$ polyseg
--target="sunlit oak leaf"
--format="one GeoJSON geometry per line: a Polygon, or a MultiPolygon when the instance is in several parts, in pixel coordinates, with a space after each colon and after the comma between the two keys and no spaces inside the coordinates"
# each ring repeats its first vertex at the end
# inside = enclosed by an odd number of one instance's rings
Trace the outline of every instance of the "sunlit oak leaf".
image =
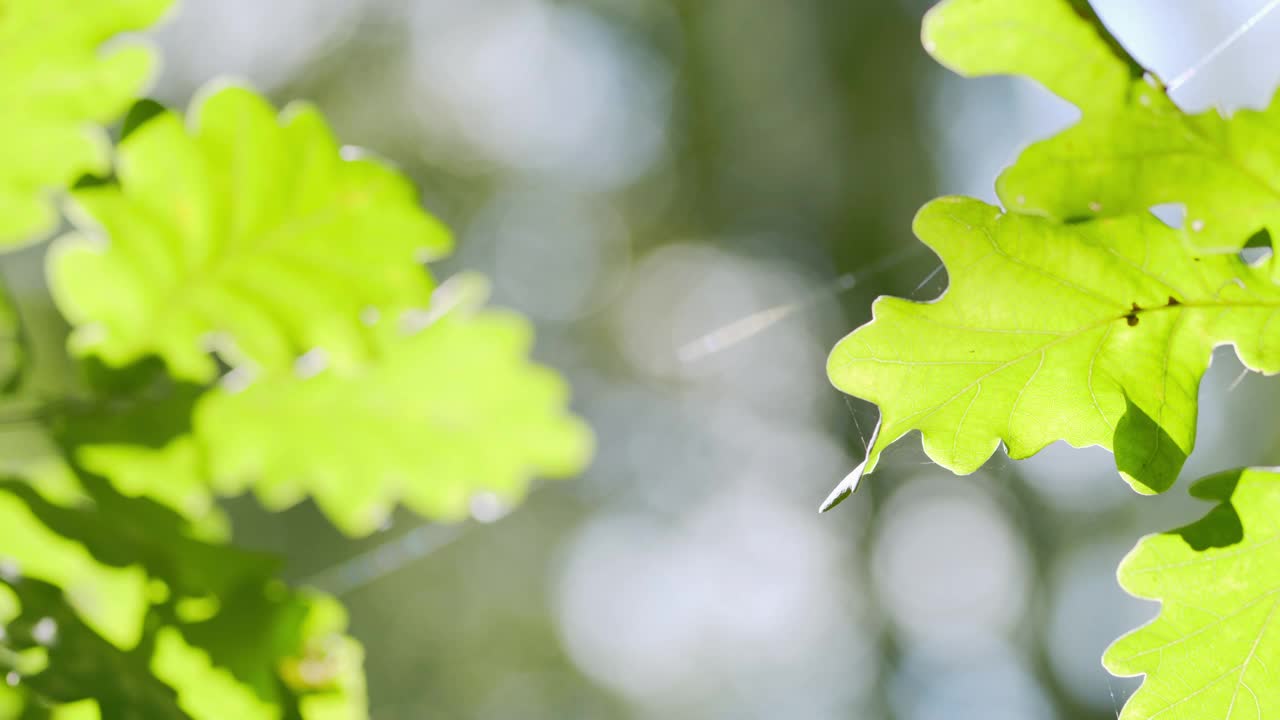
{"type": "Polygon", "coordinates": [[[0,605],[6,604],[5,594],[15,600],[19,610],[17,616],[7,620],[0,650],[0,670],[5,671],[6,683],[19,686],[25,691],[26,711],[18,717],[60,717],[53,709],[72,704],[79,714],[91,710],[99,712],[87,716],[110,720],[137,717],[159,720],[193,720],[178,706],[175,691],[147,670],[145,652],[126,652],[105,639],[82,621],[80,614],[70,605],[62,588],[34,577],[7,574],[0,577],[0,605]],[[38,659],[30,668],[15,660],[15,655],[38,659]]]}
{"type": "Polygon", "coordinates": [[[299,705],[304,720],[358,720],[367,717],[368,700],[363,666],[364,650],[360,642],[345,634],[349,620],[346,611],[338,601],[326,595],[310,594],[307,598],[307,611],[300,628],[301,646],[293,656],[283,659],[279,664],[279,671],[287,687],[301,694],[299,705]]]}
{"type": "Polygon", "coordinates": [[[108,365],[122,366],[154,353],[179,377],[207,381],[217,372],[208,350],[216,348],[229,362],[273,370],[288,367],[304,352],[321,347],[339,367],[361,360],[369,353],[357,318],[371,308],[424,305],[434,285],[421,263],[447,252],[451,242],[446,230],[420,207],[415,189],[402,175],[376,159],[341,152],[320,114],[309,105],[293,104],[280,115],[252,90],[222,85],[203,92],[191,107],[189,125],[169,111],[150,119],[120,143],[117,160],[119,183],[76,190],[70,214],[80,230],[58,241],[49,259],[50,285],[59,306],[73,324],[72,346],[78,353],[99,355],[108,365]]]}
{"type": "Polygon", "coordinates": [[[226,539],[229,535],[229,527],[207,483],[198,470],[202,461],[197,447],[189,436],[183,436],[160,448],[126,444],[106,445],[86,445],[78,449],[77,460],[87,470],[108,478],[120,492],[131,497],[145,497],[180,512],[191,522],[198,523],[196,534],[205,539],[226,539]]]}
{"type": "MultiPolygon", "coordinates": [[[[360,645],[345,634],[346,616],[334,599],[313,591],[290,589],[274,576],[280,564],[276,558],[193,537],[193,527],[175,512],[149,500],[124,497],[102,480],[82,475],[84,500],[70,506],[53,503],[20,481],[0,481],[0,517],[12,531],[0,551],[0,591],[8,587],[17,598],[18,620],[0,592],[0,620],[9,630],[0,640],[21,649],[41,644],[41,618],[54,617],[43,644],[54,649],[45,665],[23,675],[22,681],[44,704],[96,700],[106,718],[126,717],[156,703],[155,717],[240,718],[247,720],[360,720],[367,717],[360,645]],[[145,630],[155,633],[140,643],[145,630]],[[158,711],[166,702],[168,715],[158,711]]],[[[8,657],[0,650],[0,675],[8,657]]]]}
{"type": "Polygon", "coordinates": [[[80,470],[108,480],[117,492],[132,498],[146,498],[175,511],[192,524],[192,533],[205,540],[225,540],[230,536],[229,526],[202,471],[203,456],[189,434],[193,405],[206,388],[200,385],[172,382],[159,362],[148,362],[111,372],[92,362],[85,366],[96,392],[71,411],[51,418],[46,425],[70,462],[80,470]]]}
{"type": "Polygon", "coordinates": [[[354,639],[344,634],[347,622],[344,609],[331,597],[310,592],[290,592],[278,585],[274,597],[252,598],[246,604],[231,597],[216,619],[184,628],[166,627],[160,631],[150,665],[156,676],[177,690],[180,707],[195,720],[288,720],[366,720],[368,713],[363,670],[363,649],[354,639]]]}
{"type": "Polygon", "coordinates": [[[841,390],[880,405],[881,420],[864,465],[842,483],[827,504],[843,499],[864,472],[872,471],[886,447],[913,429],[921,431],[925,452],[940,465],[959,473],[973,473],[1003,442],[1012,458],[1026,458],[1058,439],[1077,447],[1097,445],[1113,450],[1121,474],[1139,493],[1161,492],[1173,483],[1194,442],[1198,386],[1214,347],[1233,342],[1246,367],[1268,373],[1280,372],[1280,287],[1269,281],[1270,262],[1252,267],[1233,255],[1191,256],[1177,233],[1149,214],[1066,225],[1035,216],[1009,214],[975,199],[944,198],[926,205],[915,218],[915,233],[939,255],[949,273],[950,286],[940,299],[924,303],[883,296],[873,305],[873,320],[844,338],[833,350],[827,368],[832,382],[841,390]]]}
{"type": "Polygon", "coordinates": [[[1242,110],[1227,118],[1216,110],[1194,115],[1182,112],[1168,96],[1162,83],[1138,64],[1108,32],[1084,0],[946,0],[927,15],[923,31],[924,45],[941,63],[966,76],[1008,74],[1028,76],[1078,107],[1083,115],[1076,125],[1027,149],[996,183],[1000,199],[1011,211],[1046,215],[1061,220],[1134,213],[1168,202],[1186,206],[1185,229],[1190,242],[1207,250],[1236,250],[1263,228],[1280,236],[1280,101],[1263,111],[1242,110]]]}
{"type": "Polygon", "coordinates": [[[513,313],[473,309],[470,302],[449,300],[453,290],[472,291],[457,277],[438,292],[431,311],[385,318],[369,332],[376,359],[358,367],[297,368],[261,375],[243,390],[216,389],[199,401],[194,416],[194,435],[203,447],[216,488],[233,494],[251,486],[268,507],[281,508],[310,495],[342,530],[359,535],[376,529],[397,499],[420,514],[452,520],[464,516],[474,496],[485,492],[509,503],[522,498],[533,476],[562,477],[581,471],[591,452],[591,435],[582,423],[567,412],[568,386],[555,372],[528,361],[533,329],[527,321],[513,313]]]}
{"type": "Polygon", "coordinates": [[[0,490],[0,525],[5,535],[0,547],[0,575],[15,581],[21,578],[35,578],[58,586],[66,592],[70,605],[76,609],[88,627],[122,650],[129,650],[136,646],[142,634],[143,617],[146,609],[146,575],[138,566],[110,567],[97,562],[83,545],[59,534],[42,523],[20,499],[0,490]]]}
{"type": "Polygon", "coordinates": [[[118,119],[150,82],[156,60],[150,50],[137,42],[104,44],[120,33],[141,30],[155,23],[171,5],[173,0],[5,0],[0,3],[0,147],[0,249],[35,240],[56,227],[57,217],[52,201],[52,193],[67,187],[85,173],[102,174],[110,169],[110,146],[102,124],[118,119]]]}
{"type": "Polygon", "coordinates": [[[1161,601],[1160,613],[1152,622],[1117,641],[1106,651],[1103,662],[1112,673],[1123,676],[1146,675],[1145,682],[1126,704],[1119,720],[1203,720],[1207,718],[1250,720],[1280,717],[1280,476],[1275,469],[1246,469],[1204,478],[1191,489],[1194,496],[1221,502],[1201,520],[1182,529],[1144,538],[1122,563],[1118,574],[1122,586],[1137,597],[1161,601]]]}

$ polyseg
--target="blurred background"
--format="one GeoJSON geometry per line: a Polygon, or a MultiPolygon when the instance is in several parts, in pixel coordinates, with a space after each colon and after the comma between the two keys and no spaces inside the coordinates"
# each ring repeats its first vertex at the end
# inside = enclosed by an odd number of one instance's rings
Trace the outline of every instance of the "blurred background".
{"type": "MultiPolygon", "coordinates": [[[[326,112],[344,142],[369,148],[399,163],[420,184],[424,204],[456,230],[460,250],[436,272],[476,269],[493,277],[496,302],[530,315],[539,326],[538,357],[571,378],[577,407],[599,433],[599,458],[583,478],[542,486],[514,512],[481,498],[466,525],[433,527],[405,514],[372,539],[349,542],[308,506],[271,516],[246,499],[231,504],[238,540],[288,557],[288,578],[337,592],[351,609],[354,634],[366,644],[374,720],[776,719],[1033,720],[1113,718],[1136,682],[1108,678],[1098,660],[1106,644],[1156,611],[1117,589],[1114,567],[1141,534],[1186,522],[1203,511],[1179,488],[1162,498],[1138,498],[1116,476],[1108,453],[1055,446],[1027,463],[998,458],[972,477],[956,478],[926,462],[914,435],[895,447],[859,493],[827,516],[814,512],[828,491],[861,459],[876,409],[837,394],[824,377],[825,354],[841,336],[867,319],[871,300],[882,292],[929,300],[947,285],[936,259],[908,231],[914,210],[936,194],[964,193],[993,201],[992,180],[1021,147],[1072,122],[1073,109],[1027,82],[1005,78],[963,81],[934,64],[919,47],[921,0],[188,0],[155,37],[166,62],[155,95],[180,107],[211,77],[236,74],[283,103],[309,98],[326,112]]],[[[1165,78],[1182,73],[1260,8],[1264,0],[1102,0],[1097,8],[1128,48],[1165,78]]],[[[1250,375],[1223,349],[1205,381],[1200,444],[1185,474],[1277,461],[1276,387],[1250,375]]],[[[1193,109],[1263,105],[1280,79],[1280,13],[1274,13],[1179,89],[1175,99],[1193,109]]]]}

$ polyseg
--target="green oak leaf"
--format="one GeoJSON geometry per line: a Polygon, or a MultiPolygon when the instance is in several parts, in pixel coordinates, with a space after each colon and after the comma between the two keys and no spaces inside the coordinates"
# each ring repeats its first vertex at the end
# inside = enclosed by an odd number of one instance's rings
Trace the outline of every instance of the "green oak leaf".
{"type": "Polygon", "coordinates": [[[873,305],[873,320],[839,342],[829,358],[828,374],[839,390],[879,404],[882,417],[864,464],[839,486],[827,506],[844,498],[863,473],[873,470],[886,447],[911,430],[920,430],[928,457],[962,475],[977,470],[1003,441],[1011,458],[1026,458],[1058,439],[1077,447],[1097,445],[1113,450],[1121,474],[1140,493],[1162,492],[1172,484],[1194,443],[1198,384],[1215,346],[1232,343],[1246,367],[1271,374],[1280,370],[1280,288],[1269,280],[1271,260],[1254,267],[1234,255],[1190,256],[1177,233],[1149,214],[1065,225],[1039,217],[1005,213],[978,200],[946,197],[926,205],[915,218],[914,231],[944,261],[951,285],[939,300],[924,303],[883,296],[873,305]]]}
{"type": "Polygon", "coordinates": [[[0,527],[4,528],[4,541],[0,551],[0,574],[12,577],[32,577],[57,585],[67,593],[69,605],[75,609],[87,627],[121,649],[130,649],[139,643],[146,606],[147,575],[136,565],[113,567],[97,561],[82,544],[61,535],[41,522],[20,498],[0,491],[0,527]]]}
{"type": "Polygon", "coordinates": [[[364,650],[361,644],[345,633],[348,622],[346,610],[337,600],[327,596],[317,595],[311,597],[301,627],[302,649],[284,660],[279,668],[287,686],[302,694],[298,705],[304,720],[354,720],[365,717],[368,703],[364,671],[364,650]]]}
{"type": "Polygon", "coordinates": [[[137,43],[120,43],[107,50],[102,45],[121,33],[141,30],[155,23],[169,8],[173,0],[6,0],[0,4],[0,92],[5,108],[0,115],[0,247],[4,248],[34,240],[55,228],[58,220],[49,197],[86,173],[104,174],[110,170],[110,146],[102,124],[118,119],[150,81],[155,62],[152,51],[137,43]]]}
{"type": "Polygon", "coordinates": [[[1120,720],[1200,720],[1219,717],[1228,720],[1280,717],[1280,546],[1280,473],[1275,469],[1245,469],[1207,477],[1193,487],[1192,495],[1221,503],[1199,521],[1182,529],[1144,538],[1122,563],[1118,573],[1122,586],[1137,597],[1161,601],[1160,615],[1152,622],[1115,642],[1105,653],[1104,665],[1119,676],[1147,675],[1143,685],[1125,706],[1120,720]]]}
{"type": "Polygon", "coordinates": [[[330,597],[310,592],[291,592],[276,583],[249,595],[230,598],[213,619],[183,627],[166,627],[159,631],[151,665],[157,676],[178,690],[179,704],[195,720],[219,720],[232,717],[245,720],[362,720],[368,716],[363,671],[363,651],[359,643],[344,634],[347,622],[344,609],[330,597]]]}
{"type": "MultiPolygon", "coordinates": [[[[36,520],[58,535],[84,547],[98,564],[114,568],[140,567],[148,577],[160,580],[174,597],[222,597],[231,595],[247,583],[264,582],[278,570],[278,561],[272,557],[197,537],[186,519],[167,508],[146,498],[131,498],[121,495],[105,480],[86,475],[79,475],[84,492],[82,498],[69,502],[50,500],[23,481],[10,479],[0,481],[0,497],[10,495],[22,501],[36,520]]],[[[65,579],[55,576],[45,578],[60,585],[65,579]]],[[[17,556],[20,565],[25,557],[17,556]]]]}
{"type": "Polygon", "coordinates": [[[216,503],[207,479],[192,470],[202,461],[198,450],[190,440],[191,414],[196,401],[206,388],[195,384],[175,382],[164,374],[162,363],[146,362],[111,372],[90,359],[85,368],[97,391],[79,405],[50,419],[48,426],[71,462],[88,473],[109,479],[115,489],[128,497],[146,497],[183,515],[203,539],[224,539],[229,536],[228,522],[216,503]]]}
{"type": "MultiPolygon", "coordinates": [[[[39,698],[40,704],[28,703],[32,711],[45,704],[95,703],[101,720],[126,720],[137,716],[160,720],[194,720],[179,707],[175,691],[149,671],[143,658],[123,650],[105,639],[83,622],[59,586],[33,577],[0,576],[0,589],[9,589],[19,605],[19,613],[5,624],[5,636],[0,647],[0,667],[29,693],[39,698]],[[5,661],[16,655],[42,659],[31,668],[23,667],[25,663],[5,661]]],[[[35,713],[21,717],[40,717],[35,713]]]]}
{"type": "Polygon", "coordinates": [[[214,86],[202,92],[189,113],[189,127],[174,113],[160,112],[123,139],[117,151],[117,182],[77,189],[69,213],[79,230],[57,241],[47,266],[54,298],[74,327],[71,344],[78,353],[98,355],[107,365],[119,367],[155,354],[177,377],[210,381],[218,369],[209,351],[216,348],[230,362],[272,370],[289,367],[302,353],[321,347],[336,366],[360,362],[369,353],[357,318],[373,309],[423,305],[434,285],[421,263],[445,253],[452,243],[446,230],[420,207],[416,191],[403,176],[378,160],[341,150],[320,114],[311,105],[293,104],[280,115],[260,96],[239,86],[214,86]]]}
{"type": "Polygon", "coordinates": [[[527,360],[533,334],[529,322],[514,314],[473,308],[482,292],[471,278],[458,276],[440,288],[429,311],[384,318],[368,332],[377,359],[355,368],[329,367],[311,374],[290,369],[256,377],[247,388],[218,388],[202,398],[194,411],[194,437],[202,448],[216,489],[233,494],[251,486],[269,508],[287,507],[309,494],[339,527],[354,535],[376,530],[397,498],[422,515],[445,520],[464,517],[475,494],[491,493],[510,503],[523,497],[532,476],[564,477],[580,471],[591,454],[592,439],[586,427],[566,411],[569,390],[559,375],[527,360]]]}
{"type": "Polygon", "coordinates": [[[58,631],[43,667],[22,671],[22,684],[45,702],[96,701],[104,719],[120,717],[152,705],[156,717],[205,719],[235,717],[250,720],[359,720],[367,715],[360,645],[344,634],[347,618],[335,600],[319,593],[291,589],[276,579],[277,559],[196,538],[183,517],[149,500],[124,497],[98,477],[80,475],[87,501],[70,506],[53,503],[19,480],[0,481],[0,519],[11,532],[0,554],[0,583],[18,595],[20,615],[11,621],[0,593],[0,621],[6,624],[8,636],[0,635],[0,666],[10,650],[25,650],[41,644],[31,631],[43,617],[53,617],[58,631]]]}
{"type": "Polygon", "coordinates": [[[1224,251],[1237,250],[1263,228],[1280,236],[1280,101],[1261,112],[1243,110],[1226,119],[1216,110],[1194,115],[1182,112],[1168,96],[1162,84],[1123,50],[1083,0],[946,0],[926,16],[923,33],[925,48],[944,65],[966,76],[1009,74],[1028,76],[1081,109],[1081,120],[1064,132],[1031,146],[996,181],[1001,202],[1012,211],[1044,215],[1061,220],[1141,212],[1159,204],[1180,203],[1187,208],[1185,229],[1190,242],[1205,250],[1224,251]]]}

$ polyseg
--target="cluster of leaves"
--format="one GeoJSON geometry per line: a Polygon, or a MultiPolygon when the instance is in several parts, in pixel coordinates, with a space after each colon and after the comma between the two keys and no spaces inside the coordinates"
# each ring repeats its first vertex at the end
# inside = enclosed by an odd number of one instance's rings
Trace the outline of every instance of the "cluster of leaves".
{"type": "Polygon", "coordinates": [[[528,361],[531,327],[520,316],[484,309],[484,282],[464,275],[437,287],[424,264],[449,252],[451,237],[420,205],[414,187],[384,161],[338,145],[318,110],[300,103],[279,112],[248,88],[218,83],[202,91],[185,117],[140,98],[155,61],[146,46],[114,40],[119,33],[145,29],[167,13],[172,0],[2,0],[0,9],[0,226],[0,248],[13,249],[41,240],[59,225],[58,202],[72,226],[45,255],[49,293],[70,326],[68,347],[82,378],[67,397],[33,397],[19,311],[10,303],[2,307],[5,409],[30,423],[16,427],[33,454],[6,465],[0,496],[0,717],[344,720],[366,716],[360,645],[344,634],[345,613],[334,599],[280,582],[276,559],[234,547],[215,497],[252,490],[271,509],[283,508],[309,497],[343,530],[356,536],[377,529],[398,501],[432,520],[460,520],[477,492],[516,502],[534,476],[565,476],[580,470],[591,453],[590,433],[566,411],[567,390],[559,376],[528,361]],[[126,115],[118,144],[110,143],[107,126],[126,115]]]}
{"type": "MultiPolygon", "coordinates": [[[[1029,77],[1078,107],[1082,117],[1072,128],[1029,147],[996,181],[1002,208],[959,196],[935,200],[918,212],[916,235],[941,257],[951,282],[944,296],[925,304],[884,296],[873,305],[873,319],[838,343],[829,358],[828,375],[842,391],[878,403],[882,416],[865,461],[833,493],[824,507],[833,506],[854,490],[861,476],[873,470],[886,446],[917,430],[930,459],[959,474],[974,472],[1002,445],[1012,458],[1026,458],[1059,439],[1077,447],[1096,445],[1113,451],[1120,475],[1139,493],[1159,493],[1172,486],[1195,442],[1198,387],[1214,347],[1231,343],[1247,368],[1270,375],[1280,371],[1280,268],[1273,254],[1250,264],[1239,253],[1246,246],[1269,248],[1280,219],[1280,101],[1260,112],[1186,114],[1173,103],[1159,79],[1134,60],[1105,28],[1086,0],[945,0],[926,16],[923,44],[941,63],[966,76],[1013,74],[1029,77]],[[1182,227],[1172,227],[1153,216],[1152,207],[1180,203],[1187,213],[1182,227]]],[[[1194,485],[1192,495],[1221,503],[1199,523],[1142,541],[1120,568],[1121,583],[1130,593],[1164,602],[1157,620],[1113,644],[1104,657],[1106,667],[1118,675],[1147,675],[1123,711],[1122,719],[1280,718],[1280,472],[1249,468],[1207,478],[1194,485]]]]}

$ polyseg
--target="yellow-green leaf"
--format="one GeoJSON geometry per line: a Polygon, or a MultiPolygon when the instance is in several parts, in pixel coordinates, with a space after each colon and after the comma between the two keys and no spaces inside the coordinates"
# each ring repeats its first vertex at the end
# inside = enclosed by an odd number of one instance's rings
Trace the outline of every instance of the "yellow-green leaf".
{"type": "Polygon", "coordinates": [[[1084,0],[946,0],[933,9],[926,18],[923,35],[926,48],[945,65],[965,75],[1014,74],[1032,78],[1081,109],[1081,121],[1065,131],[1030,147],[997,180],[997,190],[1006,209],[1067,220],[1141,212],[1159,204],[1180,203],[1187,208],[1185,230],[1190,243],[1209,251],[1239,250],[1259,229],[1280,235],[1280,101],[1261,112],[1245,110],[1227,118],[1216,110],[1194,115],[1182,112],[1168,96],[1161,81],[1141,67],[1108,32],[1084,0]]]}
{"type": "Polygon", "coordinates": [[[828,373],[837,388],[880,405],[881,421],[864,466],[838,488],[829,504],[848,494],[862,472],[871,472],[886,447],[911,430],[920,430],[928,457],[957,473],[974,472],[1003,442],[1012,458],[1026,458],[1059,439],[1078,447],[1097,445],[1114,450],[1121,475],[1139,492],[1160,492],[1171,486],[1194,443],[1198,387],[1214,346],[1232,343],[1247,367],[1269,373],[1280,371],[1280,290],[1269,278],[1270,263],[1253,267],[1234,255],[1191,256],[1176,232],[1148,214],[1065,225],[1034,216],[1010,214],[974,199],[945,198],[926,205],[915,219],[915,233],[940,256],[949,273],[950,286],[941,298],[927,303],[882,296],[873,306],[874,319],[842,340],[829,356],[828,373]]]}
{"type": "Polygon", "coordinates": [[[1123,676],[1146,675],[1144,684],[1125,706],[1120,720],[1206,720],[1250,720],[1280,717],[1280,578],[1280,474],[1274,469],[1247,469],[1211,476],[1194,485],[1192,495],[1221,503],[1198,522],[1178,530],[1144,538],[1123,562],[1119,571],[1120,582],[1132,595],[1162,602],[1157,619],[1117,641],[1105,652],[1104,663],[1112,673],[1123,676]]]}
{"type": "Polygon", "coordinates": [[[78,352],[97,355],[110,365],[123,366],[153,354],[162,358],[175,375],[206,382],[217,372],[209,350],[217,349],[229,361],[270,371],[288,367],[303,353],[321,347],[336,366],[358,363],[370,353],[357,318],[370,309],[422,306],[428,300],[433,283],[421,263],[447,252],[451,241],[445,229],[419,206],[417,193],[405,178],[379,160],[341,151],[320,114],[309,105],[293,104],[280,115],[254,92],[236,86],[217,86],[202,93],[193,106],[187,126],[177,114],[165,112],[149,120],[122,142],[117,157],[119,182],[75,191],[72,215],[80,230],[60,240],[48,260],[51,286],[60,307],[75,327],[71,343],[78,352]]]}
{"type": "Polygon", "coordinates": [[[583,424],[567,412],[568,387],[556,373],[527,360],[533,334],[527,320],[510,313],[470,308],[465,302],[452,306],[446,292],[458,288],[461,277],[441,288],[432,310],[382,319],[368,334],[377,359],[356,368],[329,367],[312,374],[289,369],[255,378],[246,389],[217,389],[200,400],[194,416],[194,436],[203,447],[215,485],[223,492],[235,493],[251,486],[270,508],[285,507],[309,495],[342,529],[358,535],[375,530],[397,499],[429,518],[458,519],[466,514],[472,497],[485,491],[511,503],[523,497],[533,476],[564,477],[580,471],[591,455],[591,435],[583,424]]]}
{"type": "Polygon", "coordinates": [[[5,0],[0,3],[0,97],[4,108],[0,113],[0,249],[35,240],[55,228],[58,219],[50,197],[86,173],[103,174],[110,170],[110,147],[102,124],[118,119],[150,81],[155,62],[152,51],[137,43],[113,43],[109,50],[103,45],[120,33],[144,29],[160,19],[173,0],[5,0]]]}

